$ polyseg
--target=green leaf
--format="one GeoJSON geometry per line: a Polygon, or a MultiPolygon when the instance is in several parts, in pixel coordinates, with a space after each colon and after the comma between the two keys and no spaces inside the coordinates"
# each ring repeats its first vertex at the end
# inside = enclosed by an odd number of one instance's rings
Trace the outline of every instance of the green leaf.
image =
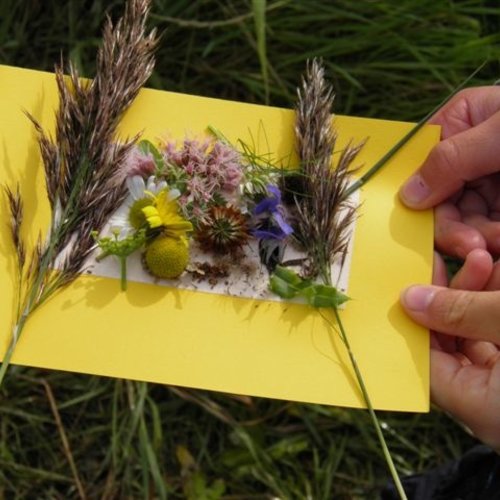
{"type": "Polygon", "coordinates": [[[349,297],[338,291],[335,287],[321,284],[314,284],[310,280],[302,278],[294,271],[282,266],[277,266],[274,273],[270,279],[270,290],[282,298],[289,299],[299,296],[304,297],[309,305],[316,307],[337,307],[348,300],[349,297]]]}
{"type": "Polygon", "coordinates": [[[415,125],[386,153],[363,175],[358,179],[352,183],[345,193],[344,198],[348,197],[354,192],[368,182],[368,180],[378,172],[427,122],[429,119],[454,97],[460,90],[464,88],[477,73],[482,70],[486,63],[486,60],[470,75],[463,81],[450,93],[433,109],[429,112],[415,125]]]}
{"type": "Polygon", "coordinates": [[[275,270],[273,275],[279,278],[293,287],[299,289],[304,287],[304,283],[307,283],[308,287],[310,283],[309,280],[305,280],[300,277],[296,272],[283,266],[277,266],[275,270]]]}
{"type": "Polygon", "coordinates": [[[281,297],[286,299],[290,299],[295,297],[299,293],[299,289],[286,281],[275,274],[273,274],[270,279],[270,283],[269,287],[272,292],[281,297]]]}
{"type": "Polygon", "coordinates": [[[222,142],[228,145],[231,145],[230,141],[227,138],[220,130],[215,127],[211,125],[207,125],[207,131],[213,135],[216,139],[217,140],[222,142]]]}
{"type": "Polygon", "coordinates": [[[335,288],[336,287],[319,284],[315,284],[303,289],[301,293],[306,299],[309,304],[314,307],[337,307],[348,300],[350,298],[335,288]]]}
{"type": "Polygon", "coordinates": [[[268,66],[267,57],[266,34],[266,8],[267,0],[253,0],[252,5],[254,17],[258,56],[261,68],[262,79],[264,84],[265,94],[265,101],[268,105],[269,97],[269,85],[268,66]]]}

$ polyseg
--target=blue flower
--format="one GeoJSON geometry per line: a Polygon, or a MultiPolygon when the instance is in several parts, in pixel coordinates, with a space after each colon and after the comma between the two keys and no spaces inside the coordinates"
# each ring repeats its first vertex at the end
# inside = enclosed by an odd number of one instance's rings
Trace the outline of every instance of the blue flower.
{"type": "Polygon", "coordinates": [[[277,211],[279,206],[281,205],[281,193],[278,187],[273,185],[268,185],[266,189],[270,196],[265,198],[257,204],[254,210],[254,214],[257,215],[267,212],[271,214],[277,211]]]}
{"type": "Polygon", "coordinates": [[[284,209],[281,203],[281,193],[278,187],[273,185],[267,185],[267,191],[269,196],[260,201],[255,207],[253,212],[256,217],[256,221],[255,228],[252,232],[253,236],[259,239],[283,240],[293,233],[293,229],[286,221],[284,215],[284,209]]]}

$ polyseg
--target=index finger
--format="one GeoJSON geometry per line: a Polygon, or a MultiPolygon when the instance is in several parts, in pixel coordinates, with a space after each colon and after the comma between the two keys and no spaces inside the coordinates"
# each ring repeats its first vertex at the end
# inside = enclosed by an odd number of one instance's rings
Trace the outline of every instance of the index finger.
{"type": "Polygon", "coordinates": [[[457,290],[434,286],[420,286],[414,285],[402,292],[402,303],[408,315],[418,323],[432,330],[448,334],[476,340],[486,340],[496,344],[500,344],[500,291],[471,291],[457,290]]]}
{"type": "Polygon", "coordinates": [[[402,202],[411,208],[420,209],[427,209],[443,201],[463,187],[465,183],[496,172],[500,171],[500,142],[497,137],[500,132],[500,112],[497,112],[486,121],[470,129],[444,140],[435,146],[419,170],[409,178],[400,190],[400,195],[402,202]]]}
{"type": "Polygon", "coordinates": [[[500,86],[485,86],[466,89],[459,92],[446,104],[437,112],[435,113],[429,121],[430,124],[436,124],[441,126],[441,139],[443,140],[472,128],[487,120],[498,111],[500,111],[500,86]]]}

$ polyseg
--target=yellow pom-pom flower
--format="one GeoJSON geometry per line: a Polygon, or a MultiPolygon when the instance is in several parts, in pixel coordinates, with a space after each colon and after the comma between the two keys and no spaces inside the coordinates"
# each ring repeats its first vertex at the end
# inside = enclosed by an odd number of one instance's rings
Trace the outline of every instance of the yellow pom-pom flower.
{"type": "Polygon", "coordinates": [[[144,256],[144,262],[147,269],[153,276],[165,279],[173,279],[179,277],[186,268],[189,261],[189,250],[186,238],[172,237],[162,235],[153,240],[146,248],[144,256]]]}

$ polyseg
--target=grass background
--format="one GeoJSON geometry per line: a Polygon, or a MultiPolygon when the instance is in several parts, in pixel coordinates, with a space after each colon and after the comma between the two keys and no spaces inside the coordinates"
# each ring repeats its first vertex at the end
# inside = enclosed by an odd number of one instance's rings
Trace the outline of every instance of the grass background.
{"type": "MultiPolygon", "coordinates": [[[[12,366],[0,393],[0,498],[94,499],[149,498],[228,499],[374,499],[387,480],[386,466],[366,412],[219,394],[111,379],[38,370],[12,366]]],[[[296,85],[308,57],[322,56],[337,92],[336,113],[402,120],[418,120],[485,59],[492,60],[473,83],[490,84],[498,78],[500,11],[497,0],[359,0],[274,0],[155,0],[150,24],[158,27],[163,37],[150,87],[287,107],[293,106],[296,85]]],[[[50,71],[62,53],[76,62],[85,76],[93,76],[93,62],[106,9],[114,19],[121,13],[124,1],[0,0],[0,63],[50,71]]],[[[436,409],[426,416],[379,412],[394,459],[402,475],[415,473],[457,457],[475,443],[462,428],[436,409]]]]}

